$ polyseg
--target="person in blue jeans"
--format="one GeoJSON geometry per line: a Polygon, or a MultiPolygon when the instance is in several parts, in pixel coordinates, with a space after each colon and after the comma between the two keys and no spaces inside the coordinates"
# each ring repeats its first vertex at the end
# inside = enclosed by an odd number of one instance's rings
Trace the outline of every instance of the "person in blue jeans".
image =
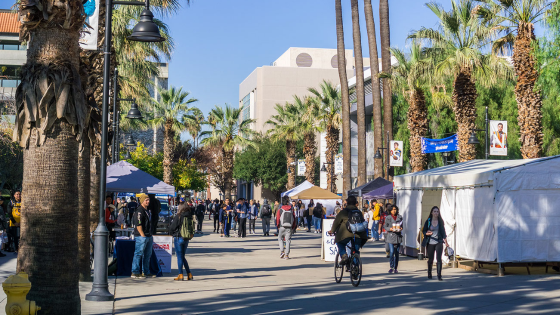
{"type": "Polygon", "coordinates": [[[132,278],[136,278],[157,277],[149,272],[149,264],[153,249],[152,250],[153,240],[150,228],[151,227],[150,216],[146,210],[150,202],[148,195],[144,194],[140,194],[138,197],[140,204],[133,216],[133,224],[135,227],[134,231],[135,243],[135,251],[132,266],[132,278]]]}
{"type": "Polygon", "coordinates": [[[189,207],[184,203],[183,203],[178,206],[178,214],[174,217],[169,229],[170,234],[174,237],[174,241],[177,259],[179,274],[177,278],[174,278],[175,281],[184,281],[183,266],[184,266],[187,276],[187,280],[193,280],[193,276],[185,256],[189,241],[194,236],[195,230],[194,232],[193,208],[189,207]],[[187,227],[189,238],[181,234],[181,230],[184,224],[187,219],[187,227]]]}
{"type": "Polygon", "coordinates": [[[398,273],[399,253],[400,245],[402,241],[403,219],[401,215],[399,215],[399,210],[397,206],[393,205],[391,209],[390,214],[386,217],[384,227],[387,232],[387,239],[386,241],[389,246],[390,258],[390,268],[389,273],[398,273]]]}

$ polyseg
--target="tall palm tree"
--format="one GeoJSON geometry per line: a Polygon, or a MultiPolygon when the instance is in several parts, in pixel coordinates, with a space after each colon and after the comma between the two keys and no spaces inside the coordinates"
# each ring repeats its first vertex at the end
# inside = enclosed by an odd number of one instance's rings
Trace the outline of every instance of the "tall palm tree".
{"type": "Polygon", "coordinates": [[[539,75],[539,70],[537,69],[534,49],[536,42],[534,30],[534,25],[541,21],[550,6],[551,2],[546,0],[512,0],[506,1],[484,0],[476,0],[486,5],[476,8],[485,23],[499,24],[503,36],[495,41],[493,45],[493,53],[504,54],[513,50],[513,63],[517,80],[515,91],[518,108],[518,122],[520,129],[521,152],[524,159],[541,157],[543,138],[542,115],[542,102],[541,95],[535,88],[539,75]]]}
{"type": "Polygon", "coordinates": [[[428,2],[427,6],[439,19],[439,29],[423,28],[412,33],[408,38],[424,40],[431,44],[425,50],[431,56],[438,61],[435,69],[438,76],[453,77],[453,98],[455,117],[458,124],[459,158],[461,162],[474,159],[476,154],[474,145],[468,144],[468,139],[475,126],[476,111],[475,106],[477,95],[475,80],[484,85],[491,85],[499,79],[511,77],[511,71],[505,60],[494,55],[488,55],[481,52],[488,44],[497,31],[494,25],[481,23],[476,14],[475,6],[472,0],[451,0],[452,7],[450,11],[446,11],[438,4],[428,2]]]}
{"type": "Polygon", "coordinates": [[[39,2],[18,2],[18,8],[21,25],[21,37],[28,41],[27,60],[22,69],[22,80],[16,91],[16,105],[17,111],[14,138],[24,148],[23,200],[21,222],[21,240],[17,260],[17,270],[27,272],[33,285],[27,297],[42,307],[42,311],[52,314],[80,314],[80,303],[77,258],[78,252],[78,218],[74,212],[78,207],[78,176],[78,145],[85,127],[87,111],[79,70],[79,38],[84,22],[83,8],[81,0],[70,0],[63,2],[47,0],[39,2]],[[65,233],[59,233],[62,225],[65,233]]]}
{"type": "MultiPolygon", "coordinates": [[[[370,63],[372,87],[373,109],[374,149],[381,148],[383,145],[382,141],[383,137],[381,101],[381,90],[379,78],[379,69],[378,54],[376,36],[376,31],[371,0],[364,0],[364,6],[365,16],[368,38],[370,57],[370,63]]],[[[383,177],[383,163],[382,159],[374,159],[374,178],[383,177]]]]}
{"type": "Polygon", "coordinates": [[[431,80],[433,71],[433,64],[432,60],[422,53],[422,48],[419,43],[413,42],[411,46],[410,51],[407,55],[400,50],[395,48],[391,49],[391,53],[397,60],[397,64],[393,67],[391,79],[393,85],[396,89],[401,90],[409,104],[408,115],[408,128],[410,132],[410,162],[413,172],[421,171],[425,169],[427,160],[426,154],[422,154],[421,141],[421,137],[425,136],[428,129],[427,109],[424,91],[423,88],[429,87],[431,80]]]}
{"type": "Polygon", "coordinates": [[[357,117],[357,124],[358,132],[357,136],[358,140],[358,162],[357,185],[360,186],[366,183],[367,178],[366,163],[366,151],[367,147],[366,142],[365,99],[363,61],[361,39],[361,34],[359,20],[359,15],[358,0],[351,0],[354,50],[356,73],[357,117]]]}
{"type": "Polygon", "coordinates": [[[177,89],[172,86],[166,90],[158,88],[160,96],[159,100],[152,98],[152,105],[155,115],[150,121],[152,125],[164,128],[164,155],[163,166],[164,170],[163,179],[165,183],[173,185],[172,162],[173,158],[174,140],[175,134],[184,131],[185,126],[180,119],[184,116],[198,111],[198,109],[190,104],[198,101],[197,99],[189,98],[189,92],[183,92],[182,87],[177,89]]]}
{"type": "Polygon", "coordinates": [[[294,96],[294,105],[301,118],[300,129],[301,133],[303,134],[304,142],[303,152],[305,157],[305,163],[306,167],[305,176],[307,181],[314,183],[315,177],[315,157],[317,152],[316,139],[316,133],[321,132],[321,126],[317,122],[318,107],[314,105],[314,100],[310,97],[306,97],[302,99],[297,96],[294,96]]]}
{"type": "Polygon", "coordinates": [[[286,154],[288,169],[288,178],[287,189],[291,189],[295,187],[296,181],[296,145],[297,141],[301,140],[303,135],[301,124],[302,124],[301,116],[302,114],[300,110],[293,104],[287,102],[284,106],[276,104],[275,109],[277,114],[272,116],[266,123],[272,126],[272,129],[267,131],[267,135],[270,136],[273,141],[285,141],[286,145],[286,154]]]}
{"type": "Polygon", "coordinates": [[[345,49],[343,24],[341,0],[335,0],[336,25],[337,43],[338,72],[341,86],[342,106],[342,114],[343,160],[343,192],[344,198],[351,187],[351,139],[350,120],[349,113],[350,109],[348,79],[346,69],[345,49]]]}
{"type": "MultiPolygon", "coordinates": [[[[389,12],[389,5],[388,0],[380,0],[379,3],[380,30],[381,44],[382,68],[382,72],[387,76],[391,75],[390,33],[389,12]]],[[[383,113],[384,117],[383,122],[384,134],[389,134],[389,140],[393,139],[393,124],[392,101],[392,93],[391,80],[387,78],[383,80],[383,113]]],[[[387,160],[389,157],[389,150],[387,150],[387,160]]],[[[390,146],[386,142],[385,147],[390,146]]]]}
{"type": "Polygon", "coordinates": [[[315,105],[317,108],[317,114],[316,118],[320,120],[322,129],[326,131],[326,136],[327,148],[325,153],[326,157],[327,173],[327,187],[333,192],[337,192],[334,171],[334,156],[338,151],[339,135],[341,123],[341,92],[330,82],[323,81],[321,85],[321,91],[311,88],[309,90],[314,96],[315,105]]]}
{"type": "Polygon", "coordinates": [[[186,129],[190,134],[193,139],[193,146],[198,148],[198,144],[200,137],[202,126],[205,122],[204,121],[204,115],[199,111],[190,115],[186,115],[182,118],[186,129]]]}
{"type": "Polygon", "coordinates": [[[250,124],[256,121],[252,119],[242,119],[241,113],[244,107],[234,108],[226,104],[225,107],[216,106],[209,114],[208,120],[212,122],[215,126],[212,131],[205,131],[201,133],[202,140],[201,145],[221,146],[223,167],[224,192],[226,197],[230,199],[232,187],[232,175],[235,151],[238,148],[249,146],[255,147],[255,143],[252,139],[258,134],[250,128],[250,124]]]}

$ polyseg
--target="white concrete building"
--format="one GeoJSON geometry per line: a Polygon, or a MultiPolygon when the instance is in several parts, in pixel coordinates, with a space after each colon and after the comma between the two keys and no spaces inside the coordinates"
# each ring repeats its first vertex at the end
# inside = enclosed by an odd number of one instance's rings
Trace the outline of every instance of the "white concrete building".
{"type": "Polygon", "coordinates": [[[7,102],[11,102],[15,97],[15,91],[20,82],[20,74],[22,65],[27,61],[27,46],[19,42],[19,22],[17,18],[17,14],[10,10],[4,10],[0,9],[0,114],[13,114],[10,109],[6,107],[7,102]]]}

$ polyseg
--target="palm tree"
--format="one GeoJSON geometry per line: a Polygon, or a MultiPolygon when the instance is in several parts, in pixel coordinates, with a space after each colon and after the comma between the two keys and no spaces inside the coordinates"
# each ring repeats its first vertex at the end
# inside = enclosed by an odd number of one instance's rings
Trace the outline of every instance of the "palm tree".
{"type": "Polygon", "coordinates": [[[422,154],[421,141],[421,137],[425,136],[428,129],[427,110],[425,96],[423,88],[429,86],[432,76],[433,65],[432,60],[422,53],[422,46],[418,43],[413,41],[408,56],[400,50],[395,48],[390,50],[392,54],[397,60],[397,64],[393,67],[391,79],[393,85],[396,89],[401,90],[409,104],[408,113],[408,128],[410,132],[410,162],[413,172],[421,171],[425,169],[427,160],[426,154],[422,154]]]}
{"type": "Polygon", "coordinates": [[[353,29],[354,54],[355,56],[356,78],[357,111],[357,124],[358,132],[357,136],[358,140],[358,160],[357,185],[360,186],[366,183],[367,178],[366,163],[366,132],[365,109],[364,72],[361,39],[361,34],[359,20],[359,15],[358,0],[351,0],[352,21],[353,29]]]}
{"type": "MultiPolygon", "coordinates": [[[[374,136],[374,149],[381,148],[383,145],[382,113],[381,106],[381,91],[379,78],[378,55],[376,36],[376,31],[371,0],[364,0],[365,16],[368,38],[370,57],[370,63],[372,87],[374,136]]],[[[374,159],[374,178],[383,177],[383,163],[382,159],[374,159]]]]}
{"type": "Polygon", "coordinates": [[[321,92],[315,89],[311,88],[308,90],[315,96],[314,101],[318,111],[316,118],[320,120],[322,129],[326,131],[326,136],[327,148],[325,153],[326,157],[327,173],[327,187],[333,192],[337,192],[334,171],[334,155],[338,150],[339,136],[341,121],[341,94],[332,83],[324,81],[321,85],[321,92]]]}
{"type": "Polygon", "coordinates": [[[302,112],[293,104],[287,102],[284,106],[276,104],[275,109],[277,114],[272,116],[266,123],[272,126],[272,129],[268,130],[267,134],[274,142],[281,141],[286,141],[286,154],[288,169],[288,178],[287,189],[291,189],[295,187],[296,181],[296,145],[297,141],[301,140],[303,135],[302,128],[302,112]]]}
{"type": "Polygon", "coordinates": [[[208,118],[215,126],[212,131],[205,131],[201,133],[202,140],[201,145],[221,146],[223,167],[224,192],[226,197],[230,199],[232,187],[232,175],[235,151],[238,148],[249,146],[256,147],[252,139],[258,134],[254,130],[250,129],[250,124],[256,121],[252,119],[242,119],[241,113],[244,107],[234,108],[226,104],[225,108],[217,106],[211,111],[208,118]]]}
{"type": "MultiPolygon", "coordinates": [[[[391,75],[390,33],[389,12],[389,5],[388,0],[380,0],[379,3],[380,30],[381,44],[382,68],[382,72],[387,76],[391,75]]],[[[392,93],[391,80],[387,78],[383,80],[383,108],[384,122],[383,120],[384,134],[389,134],[389,140],[393,139],[393,124],[392,101],[392,93]]],[[[385,143],[385,147],[388,147],[389,143],[385,143]]],[[[387,159],[389,157],[387,151],[387,159]]]]}
{"type": "Polygon", "coordinates": [[[202,125],[205,123],[204,120],[204,115],[199,111],[191,115],[186,115],[183,117],[183,121],[186,129],[190,134],[193,139],[193,145],[194,147],[198,147],[198,142],[200,138],[200,134],[202,129],[202,125]]]}
{"type": "Polygon", "coordinates": [[[87,107],[79,71],[79,38],[84,22],[82,1],[78,0],[69,0],[63,3],[52,0],[39,2],[18,2],[18,8],[21,25],[21,36],[28,41],[27,60],[22,69],[22,80],[16,91],[16,104],[17,112],[13,138],[24,148],[24,170],[22,187],[24,192],[21,221],[21,240],[17,260],[17,271],[25,271],[33,285],[27,297],[42,307],[42,311],[52,314],[80,314],[80,304],[77,257],[78,253],[78,216],[74,213],[78,207],[78,146],[86,126],[87,107]],[[64,226],[64,233],[60,233],[60,226],[64,226]]]}
{"type": "Polygon", "coordinates": [[[544,0],[512,0],[506,1],[476,0],[486,5],[477,8],[478,13],[485,23],[499,24],[503,36],[495,41],[493,45],[493,53],[504,54],[513,49],[513,63],[517,79],[515,90],[516,97],[518,104],[518,122],[520,129],[521,152],[524,159],[539,158],[542,152],[543,137],[542,116],[542,101],[540,93],[535,88],[539,75],[537,67],[534,49],[536,42],[534,30],[534,25],[541,21],[550,6],[550,1],[544,0]]]}
{"type": "Polygon", "coordinates": [[[345,50],[342,11],[341,0],[335,0],[336,23],[337,43],[338,72],[341,86],[342,106],[342,112],[343,162],[343,195],[346,196],[347,191],[351,189],[351,136],[349,110],[350,112],[349,96],[348,79],[346,71],[346,65],[345,50]]]}
{"type": "Polygon", "coordinates": [[[314,100],[310,97],[306,97],[302,99],[297,96],[294,96],[294,105],[299,113],[299,117],[301,117],[300,130],[303,135],[304,141],[303,154],[304,152],[306,169],[305,176],[307,181],[314,183],[315,177],[315,157],[317,152],[316,139],[316,133],[321,131],[321,127],[317,122],[318,107],[314,105],[314,100]]]}
{"type": "Polygon", "coordinates": [[[189,92],[183,92],[182,87],[178,89],[172,86],[166,90],[159,88],[160,100],[152,98],[152,105],[155,115],[149,122],[154,126],[164,127],[164,155],[163,166],[164,170],[163,179],[166,184],[173,185],[172,165],[174,144],[174,138],[176,133],[180,133],[185,129],[185,125],[180,120],[181,117],[199,111],[196,107],[190,105],[198,100],[193,98],[187,99],[189,96],[189,92]]]}
{"type": "Polygon", "coordinates": [[[452,7],[451,11],[445,11],[439,4],[431,3],[426,5],[439,19],[440,26],[438,30],[427,28],[423,28],[412,33],[408,38],[425,40],[431,45],[425,49],[428,54],[438,61],[435,69],[438,76],[454,77],[453,90],[453,98],[455,117],[458,124],[459,152],[459,161],[464,162],[475,158],[475,146],[468,144],[468,139],[475,126],[476,111],[475,106],[477,95],[475,80],[484,85],[491,85],[499,79],[511,77],[511,71],[505,60],[494,55],[486,55],[481,52],[489,43],[496,30],[495,25],[481,23],[476,14],[472,0],[451,0],[452,7]]]}

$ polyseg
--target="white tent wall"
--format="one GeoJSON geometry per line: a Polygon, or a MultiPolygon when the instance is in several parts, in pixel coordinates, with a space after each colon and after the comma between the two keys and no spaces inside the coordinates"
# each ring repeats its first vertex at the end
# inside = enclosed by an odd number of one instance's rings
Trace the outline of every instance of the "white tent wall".
{"type": "Polygon", "coordinates": [[[417,237],[420,226],[420,221],[422,198],[424,192],[421,190],[400,190],[396,192],[397,196],[397,204],[399,211],[403,218],[403,238],[402,249],[406,255],[416,255],[418,251],[419,245],[417,241],[417,237]]]}
{"type": "MultiPolygon", "coordinates": [[[[447,189],[442,191],[442,196],[440,206],[440,214],[443,219],[445,223],[445,232],[446,230],[448,244],[455,249],[456,245],[455,244],[456,234],[454,230],[456,222],[455,217],[455,197],[456,191],[447,189]]],[[[445,264],[449,260],[447,256],[443,255],[442,258],[445,264]]]]}

